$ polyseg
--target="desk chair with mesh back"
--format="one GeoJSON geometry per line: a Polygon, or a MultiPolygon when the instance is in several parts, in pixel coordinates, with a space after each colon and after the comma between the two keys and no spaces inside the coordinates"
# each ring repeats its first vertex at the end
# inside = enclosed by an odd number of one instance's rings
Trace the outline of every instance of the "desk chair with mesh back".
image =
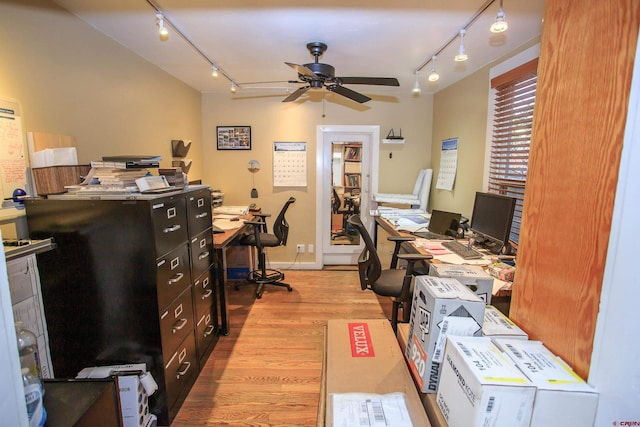
{"type": "MultiPolygon", "coordinates": [[[[375,246],[359,215],[352,215],[347,221],[358,230],[364,242],[365,246],[358,259],[358,265],[359,277],[362,290],[371,289],[376,295],[391,297],[393,302],[392,309],[391,325],[394,331],[397,332],[398,312],[401,306],[405,312],[410,308],[412,291],[411,287],[415,262],[432,259],[432,255],[420,254],[411,254],[399,253],[394,255],[398,258],[407,262],[407,269],[383,269],[375,246]]],[[[396,241],[396,248],[404,241],[411,240],[411,237],[391,236],[387,240],[396,241]]]]}
{"type": "MultiPolygon", "coordinates": [[[[291,285],[282,282],[286,276],[280,271],[266,268],[266,255],[263,249],[270,247],[285,246],[287,241],[289,228],[288,223],[285,218],[285,214],[290,205],[296,201],[295,197],[290,197],[285,203],[273,224],[273,234],[268,233],[266,218],[270,217],[270,214],[257,213],[253,215],[258,219],[251,221],[245,221],[245,224],[252,225],[254,231],[240,239],[240,244],[253,246],[257,248],[258,264],[257,269],[250,272],[247,279],[247,284],[257,284],[256,294],[256,298],[261,299],[266,284],[284,287],[290,292],[292,291],[291,285]]],[[[244,284],[235,284],[237,289],[244,284]]]]}
{"type": "Polygon", "coordinates": [[[341,207],[342,203],[341,199],[338,194],[334,186],[332,189],[332,213],[335,214],[342,215],[342,228],[331,232],[331,239],[333,240],[339,237],[347,237],[350,241],[354,239],[354,234],[349,231],[347,225],[347,220],[350,215],[354,213],[352,208],[349,206],[341,207]]]}

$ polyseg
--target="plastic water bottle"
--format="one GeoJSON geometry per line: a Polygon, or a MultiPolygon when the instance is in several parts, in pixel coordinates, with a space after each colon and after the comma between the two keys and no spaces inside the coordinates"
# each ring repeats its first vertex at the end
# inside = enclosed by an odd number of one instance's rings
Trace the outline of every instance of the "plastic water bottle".
{"type": "Polygon", "coordinates": [[[41,373],[39,356],[38,351],[37,339],[34,333],[24,328],[21,321],[16,321],[15,325],[20,362],[22,368],[28,368],[31,373],[36,377],[40,377],[41,373]]]}
{"type": "Polygon", "coordinates": [[[47,416],[43,400],[43,388],[39,379],[30,372],[29,368],[24,367],[21,372],[24,389],[27,411],[29,423],[29,427],[40,427],[45,425],[47,416]]]}

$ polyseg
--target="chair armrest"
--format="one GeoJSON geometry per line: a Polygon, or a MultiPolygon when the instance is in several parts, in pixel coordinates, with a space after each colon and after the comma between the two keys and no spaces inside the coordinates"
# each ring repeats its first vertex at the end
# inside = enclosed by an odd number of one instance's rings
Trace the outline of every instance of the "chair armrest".
{"type": "Polygon", "coordinates": [[[387,240],[395,242],[395,245],[392,256],[390,266],[391,269],[397,269],[399,251],[402,243],[415,240],[415,236],[401,235],[397,236],[387,236],[387,240]]]}
{"type": "Polygon", "coordinates": [[[248,220],[243,223],[247,225],[260,226],[260,228],[263,224],[264,226],[264,222],[260,221],[256,221],[248,220]]]}
{"type": "Polygon", "coordinates": [[[408,254],[398,254],[398,258],[401,259],[405,260],[409,262],[415,262],[423,260],[429,260],[433,259],[433,255],[429,254],[410,254],[406,253],[408,254]]]}
{"type": "Polygon", "coordinates": [[[267,213],[262,213],[254,212],[253,215],[255,217],[259,217],[263,219],[271,216],[271,214],[267,213]]]}

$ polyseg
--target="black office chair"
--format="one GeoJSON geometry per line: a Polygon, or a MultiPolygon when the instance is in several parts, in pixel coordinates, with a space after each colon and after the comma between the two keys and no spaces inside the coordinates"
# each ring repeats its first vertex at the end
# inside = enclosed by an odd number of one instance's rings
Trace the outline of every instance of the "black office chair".
{"type": "Polygon", "coordinates": [[[332,189],[333,194],[332,197],[332,213],[342,215],[342,228],[331,232],[331,239],[333,240],[339,237],[347,237],[351,242],[354,238],[356,233],[354,229],[354,231],[348,230],[347,223],[348,217],[354,213],[350,206],[341,207],[342,202],[334,186],[332,189]]]}
{"type": "Polygon", "coordinates": [[[392,258],[393,269],[383,269],[375,246],[359,215],[352,215],[347,222],[357,229],[366,245],[358,258],[358,267],[360,282],[362,290],[370,289],[378,295],[391,297],[393,302],[391,324],[393,331],[397,332],[398,314],[400,307],[407,314],[410,310],[412,291],[412,281],[415,262],[432,259],[432,255],[418,254],[397,253],[402,242],[413,239],[409,236],[389,236],[388,240],[397,242],[394,254],[395,264],[392,258]],[[407,261],[407,269],[396,269],[398,259],[407,261]]]}
{"type": "Polygon", "coordinates": [[[286,276],[280,271],[266,268],[266,256],[264,249],[268,247],[274,247],[286,245],[289,229],[289,225],[285,218],[285,214],[290,205],[296,201],[295,197],[290,197],[285,203],[283,207],[273,223],[273,234],[268,233],[266,218],[270,217],[270,214],[256,213],[253,215],[258,219],[251,221],[245,221],[245,224],[253,225],[253,233],[247,235],[240,239],[240,244],[253,246],[257,248],[258,262],[258,268],[250,272],[247,278],[247,283],[241,284],[236,284],[236,290],[242,285],[257,284],[256,294],[256,298],[261,299],[266,284],[284,287],[290,292],[292,291],[291,285],[282,282],[286,276]]]}

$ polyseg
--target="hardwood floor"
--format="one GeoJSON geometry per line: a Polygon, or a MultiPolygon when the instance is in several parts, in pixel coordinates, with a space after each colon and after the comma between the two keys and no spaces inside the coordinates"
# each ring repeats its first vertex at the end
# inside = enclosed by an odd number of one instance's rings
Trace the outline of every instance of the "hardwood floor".
{"type": "Polygon", "coordinates": [[[230,336],[221,337],[171,427],[196,426],[315,426],[321,390],[322,361],[324,350],[324,327],[328,319],[351,318],[382,318],[390,316],[391,302],[388,298],[378,298],[372,291],[361,291],[357,271],[309,271],[294,270],[286,272],[286,282],[292,285],[293,291],[288,293],[285,288],[267,286],[261,300],[255,300],[255,288],[248,286],[235,290],[232,285],[228,288],[230,307],[230,336]]]}

